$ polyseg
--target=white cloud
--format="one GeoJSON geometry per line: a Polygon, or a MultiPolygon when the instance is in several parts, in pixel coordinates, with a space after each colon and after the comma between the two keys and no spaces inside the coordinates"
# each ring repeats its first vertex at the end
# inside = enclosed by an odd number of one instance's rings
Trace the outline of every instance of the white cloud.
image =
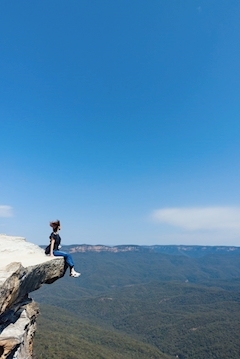
{"type": "Polygon", "coordinates": [[[152,213],[151,217],[156,221],[162,223],[168,224],[172,226],[179,227],[189,231],[202,230],[240,230],[240,207],[193,207],[191,208],[165,208],[156,210],[152,213]]]}
{"type": "Polygon", "coordinates": [[[10,206],[4,205],[0,205],[0,217],[12,217],[12,207],[10,206]]]}

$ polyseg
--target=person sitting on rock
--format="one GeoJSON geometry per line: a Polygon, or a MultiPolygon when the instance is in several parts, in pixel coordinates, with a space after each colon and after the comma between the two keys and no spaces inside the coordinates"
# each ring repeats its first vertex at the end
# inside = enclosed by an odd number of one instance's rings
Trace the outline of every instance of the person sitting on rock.
{"type": "MultiPolygon", "coordinates": [[[[76,272],[74,268],[74,263],[71,255],[70,254],[59,250],[61,247],[60,242],[61,244],[61,238],[59,235],[59,230],[61,229],[59,220],[54,221],[50,222],[50,226],[53,228],[53,232],[50,234],[49,239],[50,237],[49,253],[50,257],[55,256],[59,256],[64,257],[66,263],[70,269],[70,276],[73,277],[78,277],[82,274],[77,272],[76,272]]],[[[46,250],[45,253],[47,254],[46,250]]]]}

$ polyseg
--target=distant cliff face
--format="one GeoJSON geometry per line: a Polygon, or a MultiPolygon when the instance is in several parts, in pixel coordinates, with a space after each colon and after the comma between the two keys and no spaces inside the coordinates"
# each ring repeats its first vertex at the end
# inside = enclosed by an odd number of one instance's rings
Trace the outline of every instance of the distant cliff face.
{"type": "Polygon", "coordinates": [[[43,249],[31,243],[27,242],[22,238],[0,235],[0,359],[32,359],[32,347],[33,339],[36,329],[36,319],[39,312],[37,304],[29,297],[29,293],[39,288],[45,283],[50,284],[65,274],[64,258],[55,258],[51,259],[45,255],[43,249]]]}
{"type": "Polygon", "coordinates": [[[178,245],[154,245],[150,246],[128,245],[109,246],[101,245],[90,245],[84,244],[80,245],[76,244],[63,247],[65,251],[70,253],[87,252],[109,252],[113,253],[128,252],[144,252],[159,253],[175,255],[183,255],[191,257],[200,257],[214,253],[218,253],[220,254],[228,252],[233,253],[240,253],[240,247],[226,246],[212,246],[178,245]]]}
{"type": "Polygon", "coordinates": [[[139,251],[140,246],[133,246],[129,245],[119,246],[113,246],[113,247],[101,245],[84,245],[86,244],[82,245],[68,246],[68,250],[70,253],[83,252],[110,252],[115,253],[120,252],[139,251]]]}

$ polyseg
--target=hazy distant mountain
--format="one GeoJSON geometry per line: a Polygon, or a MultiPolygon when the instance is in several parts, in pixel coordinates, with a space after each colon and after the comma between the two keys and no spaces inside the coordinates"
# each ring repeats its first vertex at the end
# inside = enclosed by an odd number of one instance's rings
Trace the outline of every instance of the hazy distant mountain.
{"type": "Polygon", "coordinates": [[[72,253],[83,252],[109,252],[113,253],[126,252],[145,252],[162,253],[176,255],[183,255],[191,257],[199,257],[215,253],[229,253],[240,254],[240,247],[232,246],[210,246],[188,245],[154,245],[150,246],[130,245],[123,245],[111,246],[99,245],[75,244],[73,245],[63,245],[62,250],[72,253]]]}

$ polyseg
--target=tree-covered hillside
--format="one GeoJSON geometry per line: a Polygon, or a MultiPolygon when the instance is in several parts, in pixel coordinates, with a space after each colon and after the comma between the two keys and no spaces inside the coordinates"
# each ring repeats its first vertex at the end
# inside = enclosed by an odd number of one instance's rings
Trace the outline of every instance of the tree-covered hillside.
{"type": "MultiPolygon", "coordinates": [[[[104,344],[104,348],[95,346],[96,351],[103,352],[99,357],[107,359],[109,354],[106,350],[112,350],[114,346],[122,345],[121,353],[129,347],[133,349],[127,352],[123,358],[152,358],[145,351],[152,349],[152,355],[160,355],[165,354],[172,358],[193,359],[211,358],[224,359],[240,359],[240,347],[238,337],[240,326],[240,266],[239,255],[230,253],[218,254],[212,253],[203,257],[191,258],[184,256],[142,252],[125,253],[77,253],[73,255],[77,266],[82,272],[82,276],[78,279],[69,278],[67,274],[64,278],[49,286],[45,287],[33,294],[35,299],[43,305],[42,314],[35,343],[35,349],[37,354],[49,327],[47,320],[51,320],[52,331],[61,327],[62,336],[68,337],[71,332],[71,320],[64,319],[65,325],[61,324],[63,320],[53,311],[46,309],[45,305],[54,306],[58,314],[64,311],[65,318],[73,318],[83,338],[90,341],[91,345],[96,343],[85,334],[86,325],[91,326],[91,332],[102,330],[112,334],[115,338],[110,346],[104,344]],[[136,352],[138,345],[142,356],[136,352]],[[144,344],[150,347],[140,348],[144,344]]],[[[59,334],[56,340],[61,342],[61,346],[68,346],[59,334]]],[[[76,339],[76,347],[86,348],[81,342],[76,339]]],[[[50,340],[46,351],[52,350],[50,340]]],[[[40,355],[44,355],[43,348],[40,355]]],[[[73,354],[69,358],[76,358],[73,354]]],[[[92,358],[90,355],[83,358],[92,358]]]]}
{"type": "Polygon", "coordinates": [[[91,325],[76,318],[74,314],[62,309],[51,306],[41,305],[41,317],[38,322],[38,330],[35,338],[34,355],[36,359],[88,359],[143,359],[147,358],[156,359],[169,359],[169,356],[163,354],[155,347],[132,338],[132,337],[110,330],[104,329],[100,327],[91,325]]]}

